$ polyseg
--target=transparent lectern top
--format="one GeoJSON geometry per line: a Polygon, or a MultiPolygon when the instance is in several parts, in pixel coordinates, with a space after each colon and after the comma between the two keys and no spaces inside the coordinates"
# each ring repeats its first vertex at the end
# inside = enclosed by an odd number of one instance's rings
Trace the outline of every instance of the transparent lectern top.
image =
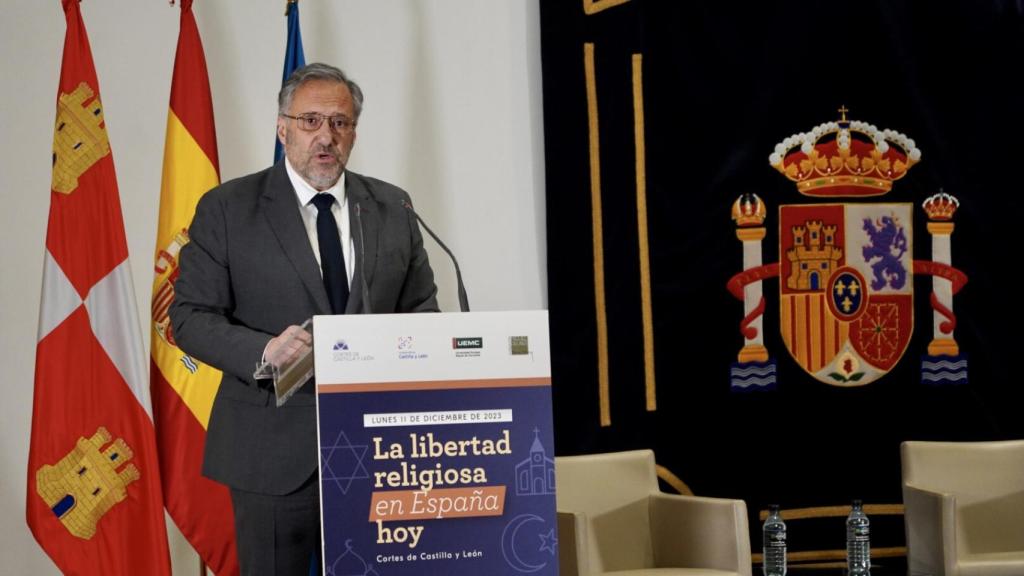
{"type": "Polygon", "coordinates": [[[313,376],[314,370],[312,338],[312,318],[304,322],[300,327],[308,336],[308,343],[304,342],[301,334],[294,334],[277,349],[293,350],[289,343],[296,343],[295,350],[282,358],[264,358],[258,365],[253,377],[258,380],[273,379],[277,407],[281,406],[313,376]]]}

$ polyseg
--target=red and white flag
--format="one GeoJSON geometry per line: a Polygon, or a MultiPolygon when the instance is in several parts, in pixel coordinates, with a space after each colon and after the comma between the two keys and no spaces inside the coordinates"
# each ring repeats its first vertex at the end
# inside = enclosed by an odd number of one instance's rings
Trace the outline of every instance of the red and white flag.
{"type": "Polygon", "coordinates": [[[54,126],[53,166],[35,371],[35,382],[26,510],[28,525],[39,543],[64,574],[167,575],[171,573],[162,500],[160,476],[140,327],[138,320],[114,166],[106,129],[99,87],[78,0],[63,0],[67,26],[54,126]]]}

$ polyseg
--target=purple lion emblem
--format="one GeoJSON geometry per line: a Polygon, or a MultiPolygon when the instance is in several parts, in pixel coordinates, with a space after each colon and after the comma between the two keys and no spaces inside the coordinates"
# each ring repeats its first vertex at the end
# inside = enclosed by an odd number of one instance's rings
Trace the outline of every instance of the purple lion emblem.
{"type": "Polygon", "coordinates": [[[906,251],[908,244],[903,227],[898,225],[895,219],[890,216],[883,216],[875,223],[869,218],[864,219],[863,228],[870,238],[871,242],[863,247],[863,255],[865,262],[869,263],[875,259],[879,259],[871,265],[875,275],[871,283],[872,289],[879,290],[888,285],[895,289],[901,289],[906,283],[907,273],[900,260],[906,251]]]}

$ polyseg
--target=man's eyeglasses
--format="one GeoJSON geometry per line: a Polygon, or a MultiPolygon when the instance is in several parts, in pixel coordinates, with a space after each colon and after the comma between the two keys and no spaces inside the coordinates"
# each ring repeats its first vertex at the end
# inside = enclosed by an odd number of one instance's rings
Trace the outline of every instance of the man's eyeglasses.
{"type": "Polygon", "coordinates": [[[295,120],[299,128],[305,131],[317,131],[326,119],[328,122],[328,126],[335,132],[341,134],[350,132],[356,127],[356,122],[343,115],[327,116],[317,113],[306,113],[296,116],[291,116],[284,113],[280,116],[295,120]]]}

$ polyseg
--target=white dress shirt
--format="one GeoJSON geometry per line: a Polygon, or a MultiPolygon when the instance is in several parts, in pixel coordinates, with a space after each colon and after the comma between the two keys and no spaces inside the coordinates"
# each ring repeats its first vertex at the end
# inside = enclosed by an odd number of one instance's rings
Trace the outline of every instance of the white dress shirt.
{"type": "Polygon", "coordinates": [[[312,200],[316,194],[325,193],[333,195],[337,201],[332,204],[331,210],[338,226],[340,239],[345,262],[347,280],[350,288],[354,273],[354,247],[352,239],[349,215],[349,209],[345,192],[346,175],[344,171],[335,186],[321,192],[309,185],[293,168],[286,157],[286,170],[296,195],[306,232],[316,260],[320,263],[319,243],[317,237],[316,222],[318,211],[312,200]]]}

